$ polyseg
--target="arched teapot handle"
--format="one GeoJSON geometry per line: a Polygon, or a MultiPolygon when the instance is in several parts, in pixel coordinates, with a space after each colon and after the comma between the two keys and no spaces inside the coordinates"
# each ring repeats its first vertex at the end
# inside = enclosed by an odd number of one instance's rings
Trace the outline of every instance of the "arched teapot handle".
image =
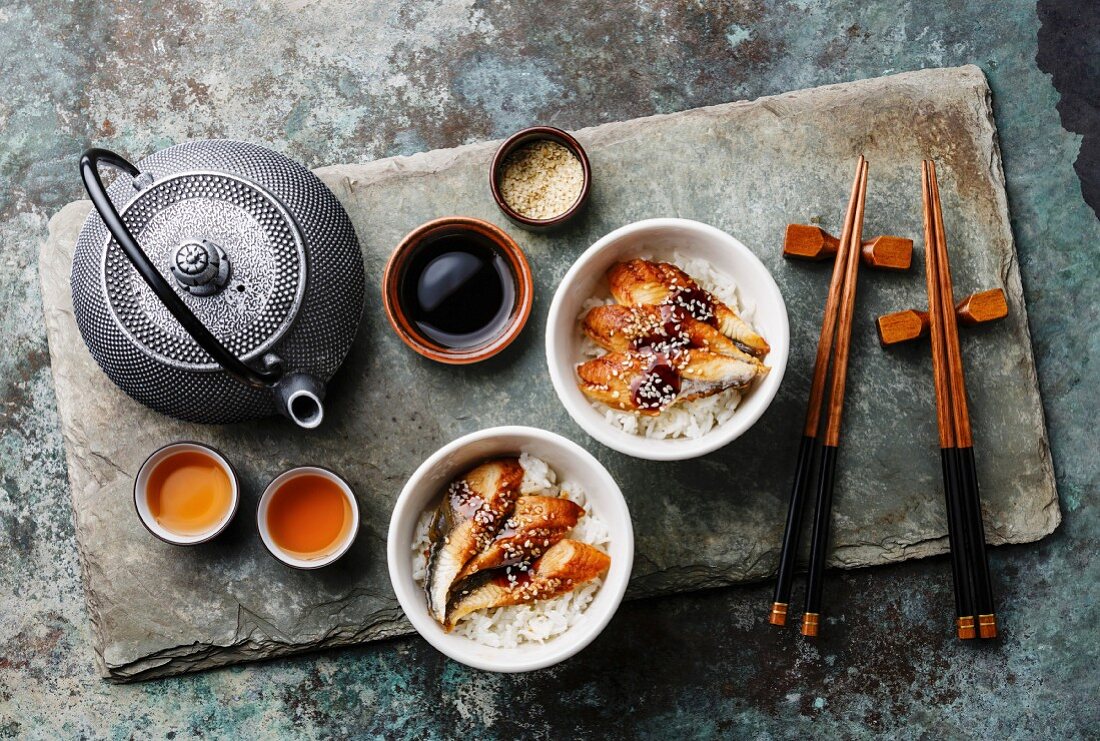
{"type": "Polygon", "coordinates": [[[80,172],[85,187],[95,207],[107,228],[136,270],[169,311],[195,341],[225,370],[249,385],[260,387],[271,387],[284,375],[280,367],[257,369],[247,364],[228,350],[202,323],[163,277],[137,243],[108,196],[97,169],[100,164],[107,165],[133,178],[141,173],[134,165],[118,154],[101,148],[90,148],[80,157],[80,172]]]}

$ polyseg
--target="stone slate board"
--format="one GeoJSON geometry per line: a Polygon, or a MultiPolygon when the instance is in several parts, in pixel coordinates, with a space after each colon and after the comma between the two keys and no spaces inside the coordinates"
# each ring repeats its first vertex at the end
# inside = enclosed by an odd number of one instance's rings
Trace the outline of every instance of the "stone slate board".
{"type": "MultiPolygon", "coordinates": [[[[764,579],[774,570],[830,266],[787,262],[779,256],[786,222],[813,222],[838,232],[856,156],[863,151],[871,163],[865,233],[920,234],[919,160],[937,159],[957,293],[1000,286],[1007,292],[1012,314],[996,325],[962,333],[989,541],[994,544],[1034,541],[1054,531],[1060,517],[1009,219],[989,89],[978,67],[909,73],[596,127],[576,133],[591,157],[595,181],[589,211],[564,233],[536,237],[506,223],[486,190],[486,170],[495,142],[317,171],[347,207],[362,242],[370,286],[363,325],[351,354],[331,386],[326,423],[309,434],[280,419],[217,428],[179,423],[142,408],[115,389],[85,350],[73,319],[68,279],[73,244],[90,204],[70,203],[52,221],[40,264],[51,357],[70,473],[77,536],[103,675],[121,681],[164,676],[311,649],[382,639],[411,631],[389,587],[384,542],[391,506],[406,478],[427,455],[457,435],[497,424],[530,424],[559,432],[589,448],[620,482],[635,521],[637,553],[629,596],[642,597],[764,579]],[[708,457],[680,464],[629,460],[589,439],[570,420],[551,389],[542,348],[545,315],[552,292],[571,262],[598,237],[625,223],[657,215],[693,218],[724,228],[754,250],[772,271],[788,303],[792,334],[790,365],[779,396],[749,435],[708,457]],[[406,349],[385,324],[378,285],[386,257],[402,236],[423,221],[452,213],[494,220],[514,235],[529,257],[536,282],[535,306],[526,332],[506,353],[480,365],[459,370],[423,360],[406,349]],[[162,543],[146,533],[131,509],[132,476],[150,450],[177,438],[212,442],[238,465],[244,484],[241,511],[228,533],[210,544],[182,550],[162,543]],[[293,464],[320,463],[343,473],[361,498],[362,528],[355,546],[340,563],[316,573],[288,570],[266,554],[255,533],[255,504],[266,480],[293,464]]],[[[832,565],[869,566],[944,552],[946,532],[927,345],[882,351],[871,322],[879,313],[925,303],[920,253],[908,275],[862,272],[835,502],[832,565]]]]}

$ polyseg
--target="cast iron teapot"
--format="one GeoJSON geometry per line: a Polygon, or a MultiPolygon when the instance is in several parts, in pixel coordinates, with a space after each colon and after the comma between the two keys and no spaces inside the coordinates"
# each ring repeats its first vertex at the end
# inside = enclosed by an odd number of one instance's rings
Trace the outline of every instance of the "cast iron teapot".
{"type": "Polygon", "coordinates": [[[90,353],[115,384],[136,400],[160,412],[195,423],[230,423],[282,413],[304,428],[317,427],[323,418],[324,387],[345,357],[355,337],[364,305],[364,266],[356,234],[345,210],[330,190],[304,166],[261,146],[226,140],[187,142],[152,154],[134,165],[111,151],[90,148],[80,159],[81,177],[95,207],[79,233],[72,266],[71,287],[76,321],[90,353]],[[121,172],[109,188],[104,188],[98,169],[103,164],[121,172]]]}

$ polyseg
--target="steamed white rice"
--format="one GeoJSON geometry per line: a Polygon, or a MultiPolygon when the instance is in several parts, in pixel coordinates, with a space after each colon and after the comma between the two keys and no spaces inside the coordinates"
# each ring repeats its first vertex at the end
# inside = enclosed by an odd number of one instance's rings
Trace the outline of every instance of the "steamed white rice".
{"type": "MultiPolygon", "coordinates": [[[[601,402],[589,400],[590,405],[601,413],[608,423],[628,433],[654,439],[687,438],[699,438],[732,418],[742,398],[742,393],[736,389],[730,389],[713,395],[676,404],[657,415],[647,415],[614,409],[601,402]]],[[[703,259],[690,257],[674,252],[671,257],[658,258],[642,255],[643,259],[657,259],[674,264],[693,278],[702,287],[735,311],[752,326],[755,310],[755,302],[741,297],[733,280],[703,259]]],[[[582,319],[593,307],[614,303],[609,286],[603,280],[600,293],[584,302],[578,320],[581,356],[580,363],[602,355],[607,352],[583,333],[582,319]]]]}
{"type": "MultiPolygon", "coordinates": [[[[604,579],[598,578],[563,596],[522,605],[508,606],[475,612],[460,621],[451,632],[490,647],[514,648],[526,642],[543,643],[565,632],[578,621],[601,587],[604,579]]],[[[520,492],[524,495],[563,496],[584,508],[585,513],[567,537],[608,551],[610,535],[607,525],[593,512],[581,485],[568,481],[558,482],[558,475],[546,462],[524,452],[519,459],[525,473],[520,492]]],[[[430,543],[428,533],[433,511],[426,511],[420,517],[412,546],[413,578],[422,588],[427,578],[427,556],[430,543]]]]}

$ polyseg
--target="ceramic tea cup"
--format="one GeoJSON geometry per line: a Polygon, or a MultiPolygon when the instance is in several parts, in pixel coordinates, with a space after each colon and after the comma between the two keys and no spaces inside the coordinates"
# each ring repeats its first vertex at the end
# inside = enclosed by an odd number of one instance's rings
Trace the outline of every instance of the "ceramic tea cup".
{"type": "Polygon", "coordinates": [[[141,523],[157,538],[174,545],[194,545],[209,541],[221,533],[235,516],[239,503],[239,482],[235,470],[219,451],[197,442],[184,441],[170,444],[156,450],[144,461],[135,478],[134,489],[134,504],[141,523]]]}
{"type": "Polygon", "coordinates": [[[336,562],[350,549],[358,533],[360,521],[358,502],[350,486],[334,472],[318,466],[302,466],[282,472],[268,484],[259,501],[257,513],[257,526],[261,540],[272,556],[286,565],[299,569],[317,569],[336,562]]]}

